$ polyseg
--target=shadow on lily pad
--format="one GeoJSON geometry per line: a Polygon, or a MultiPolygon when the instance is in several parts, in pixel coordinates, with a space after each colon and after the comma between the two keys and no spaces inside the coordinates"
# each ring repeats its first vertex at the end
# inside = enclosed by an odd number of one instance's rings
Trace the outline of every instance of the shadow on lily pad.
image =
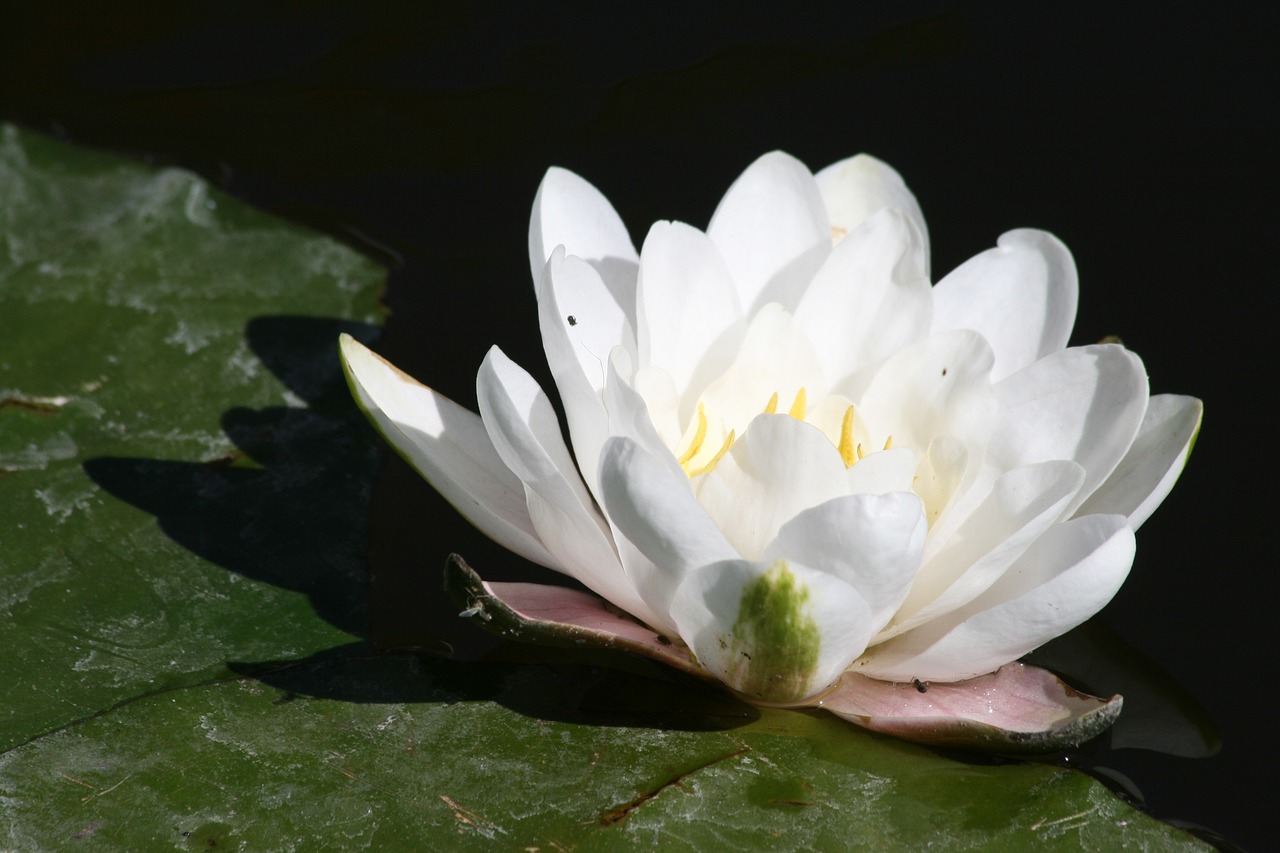
{"type": "Polygon", "coordinates": [[[282,703],[304,697],[373,704],[493,702],[525,716],[543,720],[605,726],[696,731],[728,730],[758,720],[760,711],[711,686],[690,681],[656,665],[606,653],[568,652],[511,644],[498,650],[512,653],[509,659],[463,662],[432,655],[378,654],[364,642],[331,648],[299,661],[229,662],[229,669],[280,690],[282,703]]]}
{"type": "Polygon", "coordinates": [[[163,533],[188,550],[236,574],[306,594],[318,615],[342,630],[362,637],[367,633],[364,529],[377,452],[373,434],[347,394],[333,343],[343,331],[368,341],[377,334],[376,326],[324,318],[276,316],[250,320],[245,336],[256,355],[307,407],[232,408],[224,413],[221,426],[236,448],[228,454],[202,461],[177,461],[131,457],[97,457],[83,463],[89,477],[112,495],[154,515],[163,533]]]}

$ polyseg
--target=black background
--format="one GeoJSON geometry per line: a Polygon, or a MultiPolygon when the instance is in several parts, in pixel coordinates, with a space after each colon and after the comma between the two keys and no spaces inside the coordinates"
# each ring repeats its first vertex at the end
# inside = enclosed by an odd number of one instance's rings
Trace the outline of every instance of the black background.
{"type": "MultiPolygon", "coordinates": [[[[378,350],[446,394],[474,408],[474,369],[494,342],[550,386],[537,335],[525,245],[529,206],[545,167],[560,164],[588,177],[613,201],[639,243],[652,220],[677,218],[703,227],[732,178],[762,152],[782,147],[816,169],[860,150],[876,154],[902,172],[926,212],[938,277],[1015,226],[1051,229],[1074,251],[1082,282],[1075,345],[1118,334],[1146,363],[1154,392],[1192,393],[1206,401],[1205,426],[1189,468],[1165,505],[1141,530],[1135,570],[1103,619],[1134,648],[1153,659],[1205,707],[1223,736],[1223,749],[1213,758],[1185,759],[1132,749],[1109,754],[1103,762],[1129,776],[1156,815],[1206,825],[1249,849],[1267,848],[1274,754],[1276,554],[1270,545],[1277,506],[1273,251],[1280,241],[1276,209],[1277,13],[1270,3],[1173,12],[1161,5],[796,3],[771,14],[679,4],[621,10],[609,4],[187,4],[143,3],[112,10],[99,3],[57,3],[0,11],[0,118],[74,141],[190,168],[258,206],[332,233],[387,264],[389,317],[378,350]]],[[[455,626],[437,589],[444,554],[458,549],[488,577],[528,577],[527,568],[473,531],[397,460],[378,480],[372,520],[371,637],[388,648],[444,632],[459,647],[475,640],[455,626]]]]}

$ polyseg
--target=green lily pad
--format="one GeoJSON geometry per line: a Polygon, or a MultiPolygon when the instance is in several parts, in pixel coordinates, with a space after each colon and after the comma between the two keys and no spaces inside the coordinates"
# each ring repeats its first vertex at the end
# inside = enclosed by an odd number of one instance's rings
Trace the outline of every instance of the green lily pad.
{"type": "MultiPolygon", "coordinates": [[[[87,837],[111,850],[171,846],[206,849],[468,849],[609,850],[656,846],[665,850],[748,849],[919,849],[931,843],[948,850],[1203,849],[1187,835],[1131,810],[1094,781],[1076,772],[1033,765],[973,766],[852,728],[831,717],[792,712],[718,709],[726,728],[714,731],[705,714],[665,715],[657,725],[608,701],[619,675],[585,666],[497,665],[369,656],[354,647],[279,670],[266,677],[218,681],[153,695],[0,756],[0,782],[14,845],[56,848],[87,837]]],[[[646,689],[669,697],[676,688],[655,681],[646,689]]]]}
{"type": "Polygon", "coordinates": [[[96,849],[611,849],[658,845],[663,849],[899,849],[935,844],[950,849],[1203,849],[1198,841],[1127,806],[1096,781],[1072,771],[1037,764],[974,763],[863,732],[832,717],[745,707],[717,690],[635,662],[539,649],[531,662],[472,662],[371,654],[364,642],[364,517],[378,445],[346,395],[334,352],[339,331],[371,339],[381,270],[340,245],[249,209],[180,170],[148,168],[4,127],[0,134],[0,596],[3,604],[0,727],[0,847],[59,850],[82,842],[96,849]]]}
{"type": "Polygon", "coordinates": [[[345,396],[333,344],[340,329],[372,337],[382,270],[340,244],[252,210],[182,170],[145,167],[5,127],[0,133],[0,611],[1,661],[0,748],[12,746],[150,691],[195,683],[226,672],[225,660],[299,656],[343,642],[363,628],[363,518],[376,449],[345,396]]]}

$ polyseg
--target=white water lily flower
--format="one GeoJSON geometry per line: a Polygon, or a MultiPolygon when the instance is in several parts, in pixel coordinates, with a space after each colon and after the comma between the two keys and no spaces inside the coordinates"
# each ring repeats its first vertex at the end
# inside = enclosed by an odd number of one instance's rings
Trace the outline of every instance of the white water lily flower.
{"type": "Polygon", "coordinates": [[[510,634],[626,647],[717,680],[756,704],[823,707],[861,724],[917,739],[1042,747],[1089,736],[1114,719],[1120,704],[1081,696],[1041,671],[1011,662],[1097,613],[1119,589],[1134,559],[1134,531],[1173,487],[1200,424],[1201,402],[1190,397],[1150,394],[1139,357],[1117,344],[1066,348],[1078,301],[1075,265],[1063,243],[1044,231],[1017,229],[931,286],[927,232],[917,202],[896,172],[871,156],[857,155],[813,174],[792,156],[775,151],[754,162],[728,190],[705,231],[677,222],[657,222],[637,253],[618,214],[595,187],[563,168],[549,170],[535,198],[529,240],[542,340],[567,418],[572,454],[544,389],[494,346],[477,379],[478,417],[404,375],[347,336],[342,355],[356,399],[382,433],[470,522],[515,553],[572,577],[596,594],[520,584],[486,584],[455,559],[450,583],[471,614],[510,634]]]}

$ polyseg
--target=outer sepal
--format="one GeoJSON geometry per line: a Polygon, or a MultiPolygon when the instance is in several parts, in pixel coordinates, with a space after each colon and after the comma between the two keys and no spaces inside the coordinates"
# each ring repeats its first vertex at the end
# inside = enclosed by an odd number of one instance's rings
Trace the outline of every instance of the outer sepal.
{"type": "Polygon", "coordinates": [[[559,586],[521,583],[486,583],[458,554],[451,554],[445,564],[444,589],[462,609],[461,614],[485,630],[508,639],[536,644],[566,647],[611,649],[646,656],[685,672],[710,680],[715,680],[696,663],[690,650],[678,637],[662,635],[611,606],[602,599],[592,594],[559,586]]]}
{"type": "Polygon", "coordinates": [[[847,672],[832,691],[823,697],[817,705],[844,719],[877,732],[928,745],[1005,753],[1041,753],[1076,747],[1101,734],[1115,722],[1124,702],[1119,694],[1105,700],[1075,690],[1046,670],[1015,662],[986,675],[955,683],[912,684],[882,681],[847,672]]]}
{"type": "MultiPolygon", "coordinates": [[[[844,674],[831,691],[798,707],[818,707],[869,730],[922,744],[1000,753],[1041,753],[1076,747],[1101,734],[1115,722],[1123,705],[1119,694],[1106,700],[1077,691],[1046,670],[1015,662],[988,674],[957,683],[912,684],[882,681],[851,673],[844,674]]],[[[718,684],[703,668],[680,638],[663,636],[589,593],[550,585],[485,582],[459,555],[450,555],[445,568],[445,588],[468,616],[486,630],[512,640],[564,647],[601,648],[641,655],[718,684]]]]}

